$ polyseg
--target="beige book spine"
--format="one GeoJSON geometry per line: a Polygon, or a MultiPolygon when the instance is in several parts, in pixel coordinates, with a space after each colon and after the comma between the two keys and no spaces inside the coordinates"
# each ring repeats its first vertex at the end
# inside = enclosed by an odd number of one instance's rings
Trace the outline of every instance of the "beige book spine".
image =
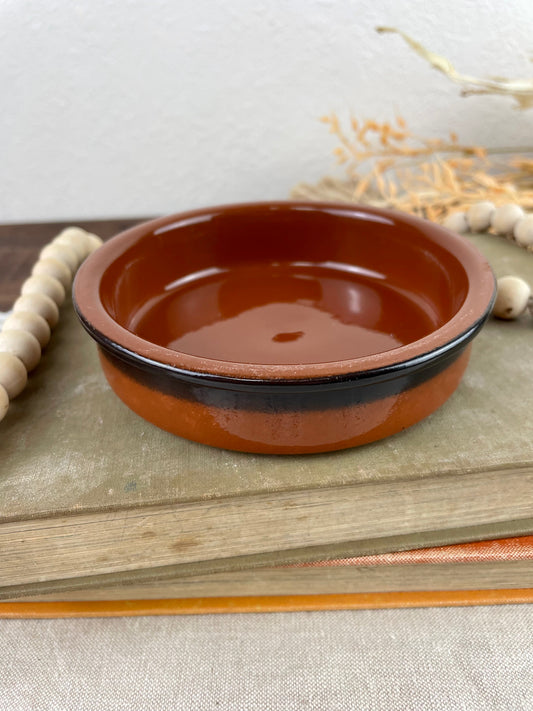
{"type": "Polygon", "coordinates": [[[340,568],[265,569],[219,573],[159,582],[71,591],[12,598],[7,601],[36,601],[122,600],[163,599],[205,597],[322,594],[335,594],[451,590],[533,588],[533,560],[505,562],[415,565],[368,567],[347,566],[340,568]]]}
{"type": "Polygon", "coordinates": [[[63,518],[13,522],[0,525],[0,566],[2,586],[13,585],[131,570],[319,545],[331,545],[355,540],[494,523],[530,517],[533,504],[533,471],[528,467],[466,474],[460,478],[445,476],[412,481],[400,481],[279,494],[275,497],[264,495],[189,504],[110,512],[98,515],[83,514],[63,518]],[[506,485],[501,487],[502,475],[506,485]]]}

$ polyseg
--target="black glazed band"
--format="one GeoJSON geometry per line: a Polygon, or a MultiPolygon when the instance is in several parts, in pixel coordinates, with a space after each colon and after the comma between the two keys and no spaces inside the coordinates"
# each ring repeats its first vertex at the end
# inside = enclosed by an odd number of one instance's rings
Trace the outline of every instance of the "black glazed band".
{"type": "Polygon", "coordinates": [[[178,376],[169,380],[168,375],[129,363],[100,345],[102,355],[109,361],[111,365],[144,386],[170,396],[216,408],[271,413],[286,412],[316,411],[342,408],[369,403],[399,394],[431,379],[449,367],[461,354],[466,346],[466,343],[461,348],[440,358],[433,363],[414,373],[407,370],[387,380],[373,383],[354,381],[350,384],[344,381],[342,389],[316,385],[315,389],[301,389],[297,391],[294,385],[288,393],[286,386],[258,382],[254,390],[231,389],[217,387],[206,381],[188,382],[178,376]]]}
{"type": "Polygon", "coordinates": [[[262,412],[281,412],[316,411],[348,407],[372,402],[396,395],[429,381],[452,365],[484,324],[488,313],[470,329],[444,348],[408,361],[387,368],[319,379],[294,381],[257,380],[253,381],[185,371],[155,363],[129,352],[96,331],[81,317],[83,325],[99,345],[102,355],[116,368],[132,379],[149,388],[174,397],[216,408],[262,412]]]}

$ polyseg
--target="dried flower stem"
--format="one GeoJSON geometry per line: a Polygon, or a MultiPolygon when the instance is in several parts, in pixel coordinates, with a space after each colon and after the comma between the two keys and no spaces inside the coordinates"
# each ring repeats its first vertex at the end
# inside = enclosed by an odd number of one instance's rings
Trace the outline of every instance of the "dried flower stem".
{"type": "Polygon", "coordinates": [[[510,96],[516,100],[519,109],[525,109],[533,107],[533,79],[479,78],[459,73],[448,59],[429,50],[405,33],[395,28],[389,27],[377,27],[376,32],[381,33],[391,33],[398,34],[415,52],[429,63],[434,68],[443,73],[452,81],[462,87],[462,96],[489,94],[494,94],[510,96]]]}
{"type": "Polygon", "coordinates": [[[483,146],[461,144],[453,131],[447,139],[419,137],[413,134],[402,117],[397,116],[394,122],[361,121],[352,115],[350,119],[350,136],[336,115],[332,114],[321,119],[341,142],[334,152],[339,163],[346,165],[348,179],[343,188],[344,192],[351,188],[351,199],[375,205],[399,209],[432,219],[443,220],[450,211],[465,209],[481,200],[491,200],[497,205],[509,202],[518,203],[527,209],[533,208],[533,159],[512,153],[517,152],[533,152],[533,147],[489,149],[483,146]]]}

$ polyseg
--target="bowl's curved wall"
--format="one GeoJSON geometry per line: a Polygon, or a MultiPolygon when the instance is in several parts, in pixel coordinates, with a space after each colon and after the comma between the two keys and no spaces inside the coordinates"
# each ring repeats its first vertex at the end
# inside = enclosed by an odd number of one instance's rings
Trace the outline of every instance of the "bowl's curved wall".
{"type": "Polygon", "coordinates": [[[73,301],[84,326],[99,344],[103,369],[114,390],[133,410],[160,427],[193,440],[242,451],[287,453],[324,451],[358,445],[382,438],[413,424],[440,406],[457,387],[468,360],[471,342],[489,314],[494,293],[494,277],[485,259],[465,240],[425,221],[386,211],[332,204],[262,203],[199,210],[146,223],[116,237],[91,256],[77,273],[73,301]]]}

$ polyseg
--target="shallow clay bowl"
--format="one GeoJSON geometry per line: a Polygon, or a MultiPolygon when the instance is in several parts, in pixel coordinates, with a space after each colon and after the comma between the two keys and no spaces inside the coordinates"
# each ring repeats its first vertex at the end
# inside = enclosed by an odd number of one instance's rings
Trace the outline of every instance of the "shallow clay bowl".
{"type": "Polygon", "coordinates": [[[159,427],[186,438],[219,447],[250,452],[295,453],[327,451],[356,446],[391,435],[421,420],[441,405],[457,387],[469,359],[471,343],[490,312],[496,283],[488,263],[466,240],[428,222],[383,210],[339,204],[282,202],[235,205],[193,211],[144,223],[111,239],[82,265],[74,284],[75,307],[84,327],[98,344],[103,370],[113,390],[132,410],[159,427]]]}

